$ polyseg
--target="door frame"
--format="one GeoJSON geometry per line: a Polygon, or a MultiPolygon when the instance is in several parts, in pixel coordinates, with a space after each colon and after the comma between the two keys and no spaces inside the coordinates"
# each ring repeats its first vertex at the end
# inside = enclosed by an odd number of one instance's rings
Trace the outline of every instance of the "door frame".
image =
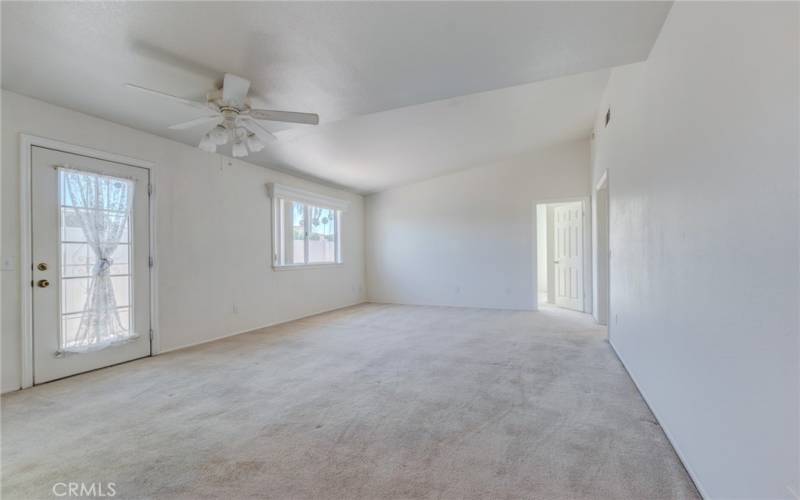
{"type": "Polygon", "coordinates": [[[610,243],[610,205],[609,172],[606,168],[594,188],[593,199],[594,225],[596,229],[593,233],[593,254],[595,275],[594,280],[595,296],[595,307],[594,318],[601,325],[609,326],[611,316],[610,283],[611,254],[610,243]],[[602,296],[605,303],[605,318],[601,317],[603,306],[600,302],[602,296]],[[602,208],[600,202],[600,194],[603,190],[605,199],[602,208]]]}
{"type": "MultiPolygon", "coordinates": [[[[537,205],[545,205],[561,203],[581,202],[583,214],[582,221],[583,279],[581,285],[583,293],[582,310],[578,312],[593,314],[593,285],[592,250],[592,225],[590,196],[578,196],[534,200],[532,209],[533,219],[533,267],[534,301],[534,310],[539,310],[538,283],[537,209],[537,205]]],[[[552,264],[548,262],[548,275],[552,264]]],[[[550,283],[548,283],[548,295],[550,292],[550,283]]],[[[551,231],[548,227],[548,237],[551,231]]]]}
{"type": "Polygon", "coordinates": [[[148,199],[149,221],[149,253],[153,261],[149,269],[151,356],[158,354],[160,350],[158,319],[158,260],[156,256],[156,171],[154,162],[139,159],[24,133],[20,133],[20,182],[19,186],[20,206],[20,319],[21,341],[20,346],[21,388],[33,387],[33,298],[32,223],[31,219],[32,205],[31,193],[32,189],[32,147],[39,147],[147,169],[149,171],[150,193],[148,199]]]}

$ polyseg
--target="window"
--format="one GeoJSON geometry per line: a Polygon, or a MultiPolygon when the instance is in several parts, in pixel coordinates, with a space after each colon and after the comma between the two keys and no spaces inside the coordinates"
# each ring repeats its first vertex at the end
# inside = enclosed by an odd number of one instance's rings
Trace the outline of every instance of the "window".
{"type": "Polygon", "coordinates": [[[346,202],[279,185],[273,183],[271,190],[273,201],[273,267],[278,268],[292,268],[313,265],[337,264],[342,263],[341,246],[341,230],[342,214],[347,206],[346,202]]]}
{"type": "Polygon", "coordinates": [[[98,349],[116,342],[125,341],[133,336],[132,321],[133,272],[130,257],[132,253],[132,206],[134,182],[128,179],[101,175],[89,172],[60,168],[59,173],[60,223],[60,277],[61,313],[60,352],[83,352],[98,349]]]}

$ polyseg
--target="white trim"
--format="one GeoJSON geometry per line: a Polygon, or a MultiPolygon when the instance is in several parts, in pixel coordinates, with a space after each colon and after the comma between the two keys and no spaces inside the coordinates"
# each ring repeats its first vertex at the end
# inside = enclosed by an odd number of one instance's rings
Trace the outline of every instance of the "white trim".
{"type": "MultiPolygon", "coordinates": [[[[33,386],[33,368],[32,289],[31,284],[33,279],[31,245],[32,229],[31,212],[32,208],[31,189],[31,147],[39,147],[147,169],[149,173],[149,183],[155,187],[155,163],[148,161],[24,133],[20,133],[20,182],[19,186],[20,202],[20,323],[21,389],[33,386]]],[[[155,259],[155,266],[150,269],[150,320],[153,337],[151,341],[151,354],[158,354],[159,338],[157,300],[157,265],[155,240],[156,228],[155,207],[154,196],[149,196],[149,203],[150,225],[149,223],[150,256],[155,259]]]]}
{"type": "Polygon", "coordinates": [[[284,324],[314,316],[367,303],[369,302],[362,300],[353,303],[317,311],[284,320],[277,321],[266,325],[222,335],[207,340],[203,340],[179,346],[162,351],[161,354],[163,354],[189,348],[209,343],[231,337],[253,332],[279,325],[284,324]]]}
{"type": "Polygon", "coordinates": [[[628,366],[616,347],[610,336],[608,338],[610,346],[639,393],[658,423],[677,455],[701,496],[705,499],[710,498],[699,479],[690,467],[686,459],[684,454],[678,446],[671,433],[663,424],[656,411],[642,390],[639,384],[628,367],[628,366]]]}
{"type": "Polygon", "coordinates": [[[31,247],[32,243],[31,214],[31,149],[34,143],[34,138],[21,134],[20,139],[20,184],[19,188],[20,202],[20,313],[20,340],[21,372],[20,389],[33,386],[33,350],[32,327],[32,284],[33,276],[31,247]]]}
{"type": "Polygon", "coordinates": [[[157,224],[157,176],[155,168],[149,168],[149,184],[148,189],[150,189],[149,198],[149,209],[150,219],[149,230],[150,254],[153,264],[149,269],[150,273],[150,328],[152,332],[150,344],[151,346],[151,357],[160,353],[160,332],[158,320],[159,318],[158,282],[159,259],[157,257],[156,230],[157,224]]]}
{"type": "MultiPolygon", "coordinates": [[[[364,303],[383,305],[394,305],[403,306],[426,307],[452,308],[467,309],[480,309],[502,311],[533,312],[538,312],[538,309],[532,308],[501,307],[497,306],[473,305],[442,303],[433,303],[411,302],[397,301],[378,299],[373,299],[367,298],[364,303]]],[[[565,309],[565,311],[570,311],[576,314],[582,314],[582,312],[565,309]]]]}
{"type": "Polygon", "coordinates": [[[332,197],[321,195],[308,191],[276,183],[272,183],[268,185],[268,191],[270,198],[274,199],[279,198],[289,199],[297,201],[306,202],[312,205],[323,208],[331,208],[337,210],[346,211],[350,205],[349,201],[332,197]]]}
{"type": "Polygon", "coordinates": [[[20,133],[22,147],[26,145],[30,147],[35,146],[98,159],[138,167],[150,169],[156,165],[153,162],[136,158],[108,152],[78,145],[75,145],[52,139],[46,138],[24,133],[20,133]]]}
{"type": "Polygon", "coordinates": [[[607,327],[607,333],[610,337],[611,313],[611,289],[610,285],[611,267],[611,254],[610,245],[611,225],[609,180],[609,170],[605,169],[595,186],[592,196],[592,241],[591,250],[592,266],[593,310],[592,315],[596,322],[607,327]],[[605,245],[605,283],[600,283],[599,276],[600,259],[599,250],[599,244],[600,214],[598,208],[598,193],[605,190],[605,245]],[[604,288],[606,316],[605,323],[601,322],[599,316],[599,307],[594,307],[595,304],[599,306],[599,295],[600,287],[604,288]]]}
{"type": "Polygon", "coordinates": [[[327,263],[320,263],[300,264],[272,265],[274,271],[291,271],[295,270],[316,269],[332,268],[343,267],[345,263],[339,262],[331,262],[327,263]]]}
{"type": "Polygon", "coordinates": [[[280,213],[279,200],[272,195],[271,185],[267,186],[269,196],[271,200],[270,224],[271,228],[271,249],[270,264],[274,266],[279,262],[280,255],[283,250],[278,248],[277,244],[283,240],[278,234],[281,229],[281,225],[277,223],[280,213]]]}
{"type": "Polygon", "coordinates": [[[275,183],[267,183],[267,194],[271,200],[271,231],[272,239],[271,246],[272,250],[271,263],[273,271],[295,270],[302,269],[316,269],[334,266],[341,266],[343,262],[341,245],[342,215],[349,207],[349,201],[325,196],[275,183]],[[309,235],[311,231],[310,225],[309,206],[319,207],[333,210],[335,214],[334,230],[336,235],[335,254],[336,262],[320,262],[285,264],[280,264],[282,254],[286,251],[284,239],[286,237],[281,228],[283,222],[280,207],[280,200],[295,201],[303,203],[305,212],[304,221],[305,226],[304,251],[304,258],[307,259],[309,255],[309,235]]]}
{"type": "Polygon", "coordinates": [[[606,169],[596,184],[595,189],[595,191],[599,191],[605,188],[606,188],[607,183],[608,179],[608,169],[606,169]]]}

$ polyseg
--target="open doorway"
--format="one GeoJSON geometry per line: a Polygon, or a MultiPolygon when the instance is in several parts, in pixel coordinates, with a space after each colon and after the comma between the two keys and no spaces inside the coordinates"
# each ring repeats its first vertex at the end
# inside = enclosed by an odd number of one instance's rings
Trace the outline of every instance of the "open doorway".
{"type": "Polygon", "coordinates": [[[587,298],[587,291],[590,287],[590,257],[587,234],[589,228],[585,218],[587,203],[587,199],[570,199],[570,200],[536,203],[536,244],[537,306],[553,305],[582,312],[591,312],[591,303],[587,298]]]}

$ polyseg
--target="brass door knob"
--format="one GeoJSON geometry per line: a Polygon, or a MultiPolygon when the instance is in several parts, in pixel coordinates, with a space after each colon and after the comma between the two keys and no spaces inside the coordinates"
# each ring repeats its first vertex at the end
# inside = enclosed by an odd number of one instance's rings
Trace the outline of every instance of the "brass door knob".
{"type": "Polygon", "coordinates": [[[49,285],[49,281],[45,279],[42,279],[37,282],[38,287],[43,288],[47,288],[49,285]]]}

